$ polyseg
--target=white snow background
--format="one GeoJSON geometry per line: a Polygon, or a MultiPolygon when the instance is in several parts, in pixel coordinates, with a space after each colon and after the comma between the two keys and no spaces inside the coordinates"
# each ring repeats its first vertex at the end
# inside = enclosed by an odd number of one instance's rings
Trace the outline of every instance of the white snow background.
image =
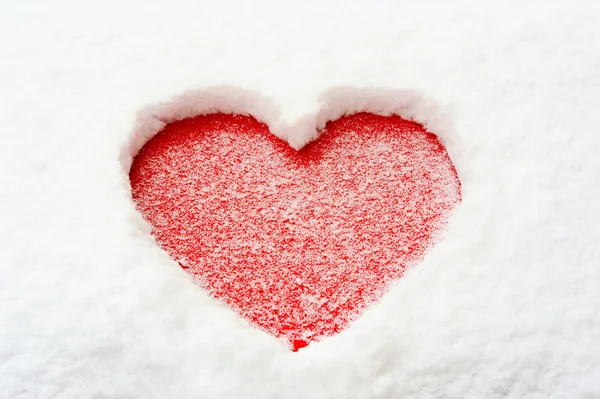
{"type": "Polygon", "coordinates": [[[0,396],[6,398],[545,398],[600,398],[600,101],[600,4],[596,1],[270,1],[3,1],[0,7],[0,396]],[[188,275],[155,244],[131,200],[127,171],[131,156],[165,121],[216,110],[251,112],[298,148],[326,121],[352,111],[396,112],[424,123],[444,140],[463,183],[463,202],[455,212],[445,238],[399,284],[346,331],[294,353],[275,338],[255,328],[196,286],[188,275]]]}

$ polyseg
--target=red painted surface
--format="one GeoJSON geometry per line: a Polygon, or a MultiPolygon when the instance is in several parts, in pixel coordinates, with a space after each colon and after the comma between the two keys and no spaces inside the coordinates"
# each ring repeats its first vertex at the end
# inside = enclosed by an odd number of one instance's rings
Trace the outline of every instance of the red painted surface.
{"type": "Polygon", "coordinates": [[[200,285],[258,327],[287,341],[292,349],[296,350],[324,337],[336,334],[355,320],[368,305],[380,298],[408,267],[416,264],[441,237],[450,212],[460,200],[460,183],[454,167],[439,140],[420,125],[394,116],[386,117],[360,113],[329,123],[318,139],[298,152],[271,134],[266,126],[247,116],[219,114],[197,117],[172,123],[145,145],[135,159],[130,172],[133,197],[141,213],[151,223],[156,240],[200,285]]]}

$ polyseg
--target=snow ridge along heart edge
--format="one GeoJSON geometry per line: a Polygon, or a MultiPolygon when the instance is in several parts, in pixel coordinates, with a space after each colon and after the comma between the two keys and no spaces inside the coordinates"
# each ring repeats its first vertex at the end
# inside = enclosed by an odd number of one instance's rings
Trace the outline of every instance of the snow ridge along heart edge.
{"type": "MultiPolygon", "coordinates": [[[[375,90],[338,89],[321,96],[322,107],[315,117],[306,116],[285,127],[272,103],[250,92],[219,88],[184,95],[170,103],[147,109],[140,114],[140,123],[125,154],[137,153],[130,174],[133,197],[138,209],[150,225],[157,241],[200,285],[258,327],[287,341],[294,350],[343,330],[372,303],[380,298],[408,267],[420,262],[427,251],[439,241],[451,211],[461,198],[461,187],[456,170],[440,141],[419,124],[402,118],[389,110],[395,107],[417,119],[433,109],[412,93],[375,90]],[[239,115],[245,103],[273,118],[277,136],[282,137],[299,152],[272,134],[269,127],[252,117],[239,115]],[[372,109],[386,118],[372,113],[344,111],[343,101],[360,111],[372,109]]],[[[124,168],[132,161],[122,160],[124,168]]]]}
{"type": "Polygon", "coordinates": [[[289,143],[297,151],[316,138],[328,122],[336,120],[343,116],[363,112],[384,116],[397,115],[404,119],[416,122],[437,136],[448,153],[463,183],[471,176],[464,146],[450,119],[436,102],[425,95],[412,90],[398,90],[383,88],[365,88],[337,87],[322,93],[316,98],[295,105],[294,111],[282,108],[269,98],[257,92],[231,86],[224,85],[188,91],[169,100],[146,106],[138,112],[132,133],[128,134],[126,142],[122,146],[119,159],[124,172],[127,177],[133,159],[146,142],[158,133],[169,123],[200,115],[219,113],[232,113],[252,116],[261,122],[265,123],[274,135],[289,143]]]}

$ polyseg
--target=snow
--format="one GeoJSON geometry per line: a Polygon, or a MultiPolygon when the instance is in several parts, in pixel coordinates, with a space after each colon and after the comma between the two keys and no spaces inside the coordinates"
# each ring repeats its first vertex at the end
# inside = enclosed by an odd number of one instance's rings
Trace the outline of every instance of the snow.
{"type": "Polygon", "coordinates": [[[0,121],[2,128],[0,162],[0,398],[256,398],[505,398],[592,398],[600,395],[600,268],[600,230],[598,137],[600,90],[599,5],[594,1],[410,2],[384,1],[321,1],[283,2],[181,1],[163,2],[112,1],[90,4],[61,0],[54,2],[4,2],[0,7],[0,121]],[[441,137],[462,181],[463,199],[453,215],[444,239],[386,295],[346,330],[295,353],[203,292],[152,240],[147,226],[132,202],[127,172],[133,153],[166,122],[209,110],[249,112],[298,149],[327,121],[350,111],[393,112],[422,123],[441,137]]]}

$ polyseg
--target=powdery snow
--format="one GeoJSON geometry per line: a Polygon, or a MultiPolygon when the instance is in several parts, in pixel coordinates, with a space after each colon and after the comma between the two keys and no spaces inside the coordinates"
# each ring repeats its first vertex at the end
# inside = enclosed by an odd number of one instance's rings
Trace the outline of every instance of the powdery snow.
{"type": "Polygon", "coordinates": [[[3,2],[0,6],[0,127],[0,398],[568,398],[600,397],[600,207],[599,148],[600,105],[600,5],[595,1],[370,1],[150,1],[119,0],[90,3],[62,0],[52,1],[3,2]],[[461,179],[462,201],[453,212],[443,240],[358,319],[340,333],[295,352],[206,293],[151,237],[150,227],[136,209],[127,175],[134,154],[167,123],[200,113],[221,112],[250,113],[297,149],[308,143],[327,122],[356,111],[398,115],[420,123],[439,136],[461,179]]]}

